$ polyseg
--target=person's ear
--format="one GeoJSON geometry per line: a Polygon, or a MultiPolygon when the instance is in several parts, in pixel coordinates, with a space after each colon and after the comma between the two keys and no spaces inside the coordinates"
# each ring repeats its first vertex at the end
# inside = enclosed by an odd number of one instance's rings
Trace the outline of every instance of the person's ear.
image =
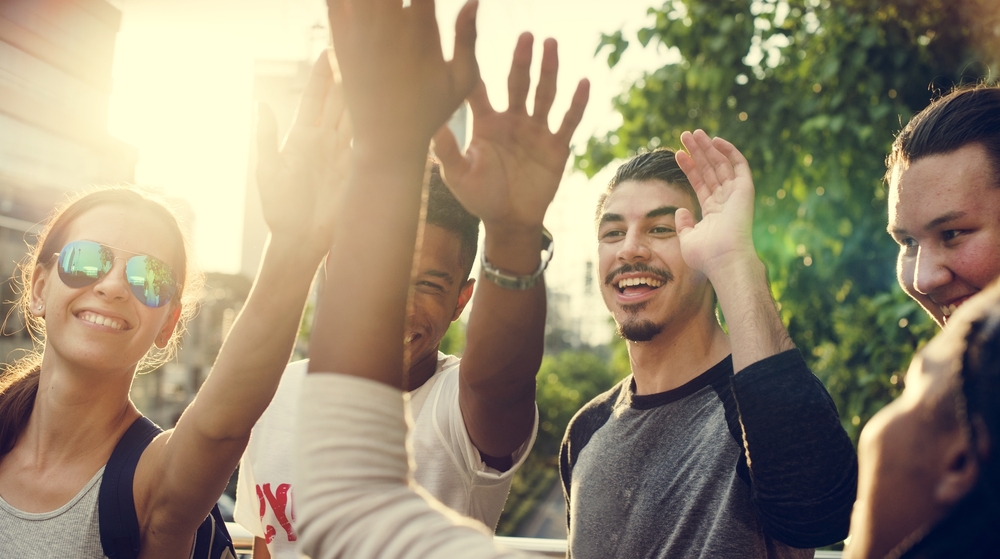
{"type": "Polygon", "coordinates": [[[471,299],[472,298],[474,285],[476,280],[471,278],[465,281],[461,288],[460,294],[451,321],[454,321],[458,319],[471,299]]]}
{"type": "Polygon", "coordinates": [[[45,311],[45,298],[46,284],[48,277],[48,267],[41,265],[36,265],[33,270],[31,280],[31,288],[30,307],[29,312],[33,315],[39,317],[44,317],[45,311]]]}
{"type": "Polygon", "coordinates": [[[181,309],[179,305],[171,310],[170,314],[159,332],[154,342],[157,348],[163,349],[166,347],[175,329],[180,317],[181,309]]]}
{"type": "Polygon", "coordinates": [[[980,472],[979,465],[982,459],[986,457],[989,445],[988,434],[980,418],[976,417],[971,428],[976,432],[977,448],[973,448],[970,441],[964,435],[958,434],[945,446],[942,457],[944,468],[942,475],[935,488],[934,495],[936,501],[945,508],[949,508],[955,504],[970,491],[977,481],[980,472]]]}

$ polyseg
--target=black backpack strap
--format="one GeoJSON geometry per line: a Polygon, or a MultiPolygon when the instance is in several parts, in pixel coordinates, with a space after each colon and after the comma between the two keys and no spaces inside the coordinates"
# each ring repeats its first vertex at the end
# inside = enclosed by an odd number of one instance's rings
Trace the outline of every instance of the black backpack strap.
{"type": "Polygon", "coordinates": [[[215,505],[206,519],[196,531],[194,547],[191,557],[197,559],[236,559],[237,556],[229,533],[218,505],[215,505]]]}
{"type": "Polygon", "coordinates": [[[144,450],[153,439],[162,430],[147,418],[143,416],[135,420],[119,441],[106,465],[100,487],[98,508],[101,540],[104,553],[109,559],[134,559],[138,557],[140,546],[140,530],[133,495],[133,482],[137,464],[144,450]]]}

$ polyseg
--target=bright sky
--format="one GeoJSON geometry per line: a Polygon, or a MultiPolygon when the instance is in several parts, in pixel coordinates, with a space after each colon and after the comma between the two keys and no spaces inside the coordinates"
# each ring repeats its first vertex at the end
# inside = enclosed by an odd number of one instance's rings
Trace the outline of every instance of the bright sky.
{"type": "MultiPolygon", "coordinates": [[[[114,61],[114,88],[110,103],[109,132],[139,149],[136,183],[162,188],[167,195],[187,200],[195,214],[194,243],[201,269],[208,271],[236,272],[239,267],[243,209],[252,122],[251,92],[254,59],[305,59],[325,46],[326,31],[313,29],[317,24],[327,27],[325,2],[315,0],[109,0],[124,13],[114,61]]],[[[586,75],[592,82],[591,101],[574,141],[582,146],[590,135],[617,125],[609,100],[620,91],[627,78],[663,63],[663,54],[635,49],[612,74],[603,57],[592,57],[601,32],[612,32],[623,26],[633,31],[647,20],[646,9],[657,0],[482,0],[479,12],[478,56],[491,99],[498,108],[506,105],[506,75],[517,35],[526,30],[536,34],[536,63],[540,54],[541,38],[551,36],[560,41],[560,92],[553,110],[553,124],[557,126],[577,80],[586,75]]],[[[573,213],[578,198],[587,224],[595,198],[582,175],[576,174],[565,179],[559,197],[568,212],[573,213]],[[567,196],[565,191],[582,189],[588,194],[567,196]]],[[[446,53],[451,53],[453,22],[462,0],[439,0],[438,11],[446,53]]],[[[587,233],[585,250],[593,252],[592,233],[587,233]]]]}

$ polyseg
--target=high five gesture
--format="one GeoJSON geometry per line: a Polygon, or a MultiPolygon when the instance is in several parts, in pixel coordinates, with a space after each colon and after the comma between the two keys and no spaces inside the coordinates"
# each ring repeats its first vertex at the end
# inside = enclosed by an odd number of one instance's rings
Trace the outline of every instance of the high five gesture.
{"type": "Polygon", "coordinates": [[[487,228],[493,224],[519,225],[538,228],[546,209],[553,198],[565,169],[571,137],[582,117],[589,96],[589,81],[581,80],[559,129],[554,133],[549,130],[549,113],[555,97],[558,66],[557,44],[553,38],[545,41],[540,74],[532,114],[528,113],[526,102],[530,85],[529,71],[532,58],[532,35],[524,32],[518,40],[508,81],[509,105],[507,111],[497,112],[488,99],[485,84],[480,80],[468,98],[473,116],[473,135],[466,153],[462,155],[449,128],[443,126],[435,136],[435,151],[442,161],[445,181],[465,207],[482,219],[487,228]]]}
{"type": "Polygon", "coordinates": [[[345,83],[347,99],[356,132],[356,145],[368,145],[369,141],[390,141],[395,145],[406,147],[428,141],[441,124],[451,115],[477,82],[479,74],[475,53],[475,20],[478,2],[471,0],[464,5],[457,18],[453,60],[444,61],[433,0],[413,0],[407,8],[400,1],[371,0],[328,0],[328,9],[334,45],[345,83]]]}

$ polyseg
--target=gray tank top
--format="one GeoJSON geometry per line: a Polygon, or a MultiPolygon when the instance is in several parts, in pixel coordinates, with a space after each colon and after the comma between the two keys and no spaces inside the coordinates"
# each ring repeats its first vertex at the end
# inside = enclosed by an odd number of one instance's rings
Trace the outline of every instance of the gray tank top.
{"type": "Polygon", "coordinates": [[[16,557],[20,559],[78,558],[83,559],[106,559],[101,543],[99,526],[98,499],[100,484],[104,470],[103,466],[77,495],[64,505],[54,511],[42,513],[29,513],[18,510],[0,498],[0,557],[16,557]]]}

